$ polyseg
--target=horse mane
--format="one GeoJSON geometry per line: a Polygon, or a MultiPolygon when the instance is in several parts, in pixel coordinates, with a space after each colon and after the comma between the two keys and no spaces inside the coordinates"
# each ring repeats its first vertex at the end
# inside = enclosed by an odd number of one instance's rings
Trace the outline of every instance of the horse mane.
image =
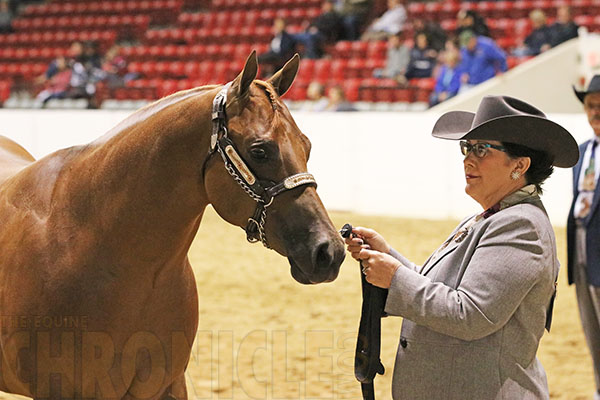
{"type": "MultiPolygon", "coordinates": [[[[93,142],[93,144],[102,144],[127,129],[146,119],[169,106],[191,97],[213,89],[220,85],[206,85],[190,89],[179,91],[155,101],[139,109],[119,123],[114,127],[93,142]]],[[[263,90],[269,100],[276,118],[277,112],[281,108],[279,103],[278,96],[273,86],[268,82],[256,79],[253,82],[263,90]]]]}
{"type": "Polygon", "coordinates": [[[217,85],[206,85],[176,92],[150,103],[134,112],[103,135],[94,141],[93,143],[103,143],[128,128],[142,121],[169,106],[208,90],[211,90],[219,86],[217,85]]]}

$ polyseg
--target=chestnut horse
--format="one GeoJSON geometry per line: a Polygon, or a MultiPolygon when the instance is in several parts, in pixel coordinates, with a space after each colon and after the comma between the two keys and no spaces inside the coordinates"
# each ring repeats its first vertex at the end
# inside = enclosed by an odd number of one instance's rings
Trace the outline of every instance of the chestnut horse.
{"type": "Polygon", "coordinates": [[[294,80],[300,62],[297,55],[267,81],[256,80],[257,60],[253,51],[240,75],[228,86],[209,86],[178,92],[137,111],[99,139],[87,145],[60,150],[36,161],[22,148],[6,138],[0,139],[0,339],[1,369],[0,390],[37,398],[186,399],[187,394],[184,375],[198,323],[197,289],[187,254],[207,205],[211,204],[221,217],[232,224],[248,228],[249,238],[258,239],[289,259],[292,277],[303,284],[333,281],[344,258],[343,244],[316,192],[314,180],[306,171],[311,144],[298,128],[281,98],[294,80]]]}

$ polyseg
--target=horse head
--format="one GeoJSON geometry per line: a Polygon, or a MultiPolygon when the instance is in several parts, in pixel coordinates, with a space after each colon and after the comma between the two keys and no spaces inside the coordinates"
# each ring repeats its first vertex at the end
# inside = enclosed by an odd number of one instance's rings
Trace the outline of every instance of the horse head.
{"type": "Polygon", "coordinates": [[[337,277],[344,255],[343,241],[332,223],[317,193],[312,176],[306,173],[311,144],[309,140],[300,130],[280,97],[289,89],[296,75],[299,65],[298,54],[289,60],[285,66],[266,81],[256,80],[258,65],[255,51],[249,57],[242,71],[226,90],[226,135],[237,156],[220,149],[221,157],[213,154],[206,164],[204,172],[204,184],[209,201],[220,216],[230,223],[248,229],[249,224],[255,228],[264,244],[288,258],[294,279],[304,284],[332,281],[337,277]],[[232,174],[224,153],[231,155],[239,170],[232,174]],[[262,188],[274,196],[260,197],[262,188]],[[254,191],[250,186],[260,188],[254,191]]]}

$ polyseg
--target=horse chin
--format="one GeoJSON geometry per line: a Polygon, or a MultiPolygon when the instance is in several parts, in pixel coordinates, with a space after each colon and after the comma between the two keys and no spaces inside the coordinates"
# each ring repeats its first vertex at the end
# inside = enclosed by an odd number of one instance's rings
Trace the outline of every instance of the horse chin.
{"type": "Polygon", "coordinates": [[[290,264],[292,277],[298,282],[305,285],[312,284],[316,284],[333,281],[337,277],[337,273],[333,274],[335,276],[331,276],[330,277],[331,273],[323,273],[316,276],[315,275],[309,276],[303,272],[301,268],[298,265],[292,258],[287,258],[290,264]]]}

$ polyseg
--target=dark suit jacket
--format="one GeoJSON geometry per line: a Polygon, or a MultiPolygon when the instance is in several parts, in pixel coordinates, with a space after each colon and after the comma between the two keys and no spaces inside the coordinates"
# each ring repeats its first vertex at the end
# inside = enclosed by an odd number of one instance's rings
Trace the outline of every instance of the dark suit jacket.
{"type": "Polygon", "coordinates": [[[296,43],[292,35],[283,30],[281,38],[280,50],[278,53],[273,51],[273,49],[270,50],[277,54],[287,61],[294,54],[296,43]]]}
{"type": "MultiPolygon", "coordinates": [[[[597,244],[600,239],[600,182],[597,182],[592,206],[589,214],[584,221],[587,230],[586,243],[587,272],[588,282],[593,285],[600,287],[600,246],[597,244]]],[[[581,171],[584,154],[590,141],[589,140],[579,146],[580,155],[580,159],[573,169],[573,200],[569,214],[567,224],[567,245],[568,267],[568,284],[574,283],[575,253],[575,242],[576,226],[575,219],[573,214],[575,202],[579,193],[578,186],[579,176],[581,171]]]]}

